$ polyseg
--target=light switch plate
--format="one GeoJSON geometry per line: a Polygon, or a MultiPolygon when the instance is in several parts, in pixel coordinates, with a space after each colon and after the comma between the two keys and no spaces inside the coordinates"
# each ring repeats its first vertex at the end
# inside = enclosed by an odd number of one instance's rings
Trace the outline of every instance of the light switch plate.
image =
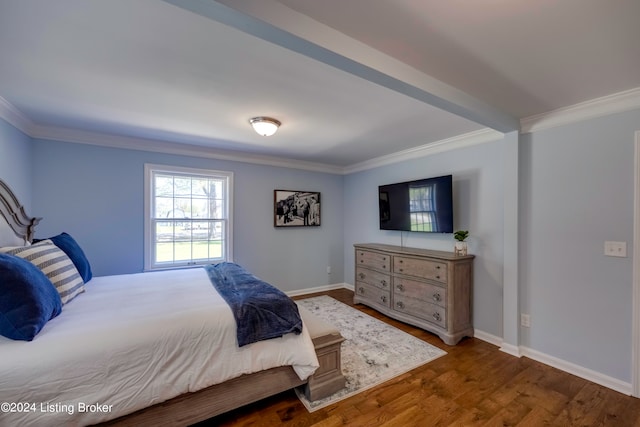
{"type": "Polygon", "coordinates": [[[605,244],[604,254],[607,256],[618,257],[627,257],[627,242],[610,241],[606,241],[605,244]]]}

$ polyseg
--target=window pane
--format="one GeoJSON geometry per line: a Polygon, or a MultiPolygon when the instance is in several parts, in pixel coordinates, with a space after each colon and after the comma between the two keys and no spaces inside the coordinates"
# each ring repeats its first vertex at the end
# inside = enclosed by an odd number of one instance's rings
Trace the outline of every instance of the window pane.
{"type": "Polygon", "coordinates": [[[217,222],[212,223],[211,238],[214,239],[223,239],[224,237],[224,225],[225,223],[221,221],[217,221],[217,222]]]}
{"type": "Polygon", "coordinates": [[[192,240],[197,241],[204,241],[209,240],[209,236],[208,227],[207,223],[202,221],[192,221],[192,227],[191,231],[192,235],[192,240]]]}
{"type": "Polygon", "coordinates": [[[194,242],[193,245],[193,259],[196,260],[202,260],[210,258],[209,254],[208,245],[208,241],[204,240],[206,241],[194,242]]]}
{"type": "Polygon", "coordinates": [[[156,236],[155,240],[158,242],[162,242],[173,241],[173,237],[174,229],[172,221],[158,221],[156,224],[156,231],[155,236],[156,236]]]}
{"type": "Polygon", "coordinates": [[[215,218],[217,219],[224,218],[225,214],[224,206],[224,201],[220,200],[210,201],[211,217],[211,218],[215,218]]]}
{"type": "Polygon", "coordinates": [[[224,180],[218,180],[210,179],[208,183],[208,187],[207,192],[209,198],[218,199],[225,197],[223,192],[223,188],[224,180]]]}
{"type": "Polygon", "coordinates": [[[193,199],[192,202],[192,214],[191,218],[205,219],[209,217],[208,212],[209,201],[206,199],[193,199]]]}
{"type": "Polygon", "coordinates": [[[164,268],[174,266],[185,266],[226,260],[228,255],[226,245],[231,244],[226,240],[231,237],[225,231],[228,212],[227,199],[230,188],[231,173],[212,171],[211,176],[207,176],[206,171],[180,168],[173,173],[164,167],[145,166],[146,177],[150,198],[146,201],[149,215],[145,220],[149,234],[149,244],[145,245],[146,257],[146,268],[164,268]]]}
{"type": "Polygon", "coordinates": [[[191,178],[177,177],[177,175],[174,179],[174,192],[175,196],[191,196],[191,178]]]}
{"type": "Polygon", "coordinates": [[[209,185],[209,179],[205,178],[197,178],[192,180],[192,194],[194,198],[207,198],[208,196],[207,192],[209,185]]]}
{"type": "Polygon", "coordinates": [[[191,199],[187,197],[174,197],[174,209],[173,213],[172,218],[189,218],[191,215],[191,199]]]}
{"type": "Polygon", "coordinates": [[[157,174],[155,180],[155,184],[154,188],[156,196],[164,196],[173,197],[173,176],[161,175],[157,174]]]}
{"type": "Polygon", "coordinates": [[[187,240],[181,240],[174,243],[174,261],[178,262],[182,261],[183,262],[190,261],[192,258],[192,247],[191,249],[192,243],[187,240]]]}
{"type": "Polygon", "coordinates": [[[156,243],[156,263],[171,262],[174,260],[173,255],[173,242],[167,242],[163,243],[156,243]]]}
{"type": "Polygon", "coordinates": [[[224,259],[223,248],[223,246],[222,241],[217,240],[219,241],[209,241],[209,245],[208,243],[209,249],[209,258],[212,259],[224,259]]]}
{"type": "Polygon", "coordinates": [[[165,197],[155,197],[155,210],[154,215],[153,213],[154,218],[168,218],[170,213],[173,209],[173,198],[165,197]]]}

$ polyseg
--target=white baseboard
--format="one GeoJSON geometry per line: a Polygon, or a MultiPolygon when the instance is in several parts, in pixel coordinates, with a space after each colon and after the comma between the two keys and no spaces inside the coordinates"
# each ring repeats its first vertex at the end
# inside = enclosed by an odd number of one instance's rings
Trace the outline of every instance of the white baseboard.
{"type": "Polygon", "coordinates": [[[600,385],[627,395],[632,395],[632,384],[603,374],[598,372],[555,357],[527,347],[508,344],[504,344],[501,337],[498,337],[479,330],[474,330],[474,336],[479,339],[499,347],[501,351],[519,358],[523,356],[563,371],[600,385]]]}
{"type": "MultiPolygon", "coordinates": [[[[523,346],[518,346],[503,343],[502,338],[476,329],[474,332],[474,337],[491,344],[500,347],[500,350],[515,357],[526,357],[600,385],[627,395],[632,395],[632,384],[603,374],[601,373],[523,346]]],[[[354,291],[354,286],[347,283],[337,283],[328,285],[293,291],[287,291],[286,294],[290,296],[297,296],[332,290],[345,288],[354,291]]]]}
{"type": "Polygon", "coordinates": [[[518,358],[522,357],[522,355],[520,347],[515,345],[504,343],[500,346],[500,351],[504,352],[518,358]]]}
{"type": "Polygon", "coordinates": [[[574,375],[627,395],[632,395],[632,384],[628,383],[592,370],[543,353],[526,347],[521,347],[521,352],[524,356],[574,375]]]}
{"type": "Polygon", "coordinates": [[[475,329],[474,332],[474,337],[494,345],[500,347],[502,346],[502,338],[491,334],[486,333],[486,332],[475,329]]]}

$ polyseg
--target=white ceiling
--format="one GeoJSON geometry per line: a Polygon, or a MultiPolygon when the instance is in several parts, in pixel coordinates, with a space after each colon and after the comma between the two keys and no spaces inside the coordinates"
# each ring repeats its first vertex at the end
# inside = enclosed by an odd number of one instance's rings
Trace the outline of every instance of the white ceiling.
{"type": "Polygon", "coordinates": [[[0,96],[40,128],[40,135],[61,128],[187,144],[342,167],[349,166],[489,127],[503,131],[516,130],[519,119],[640,86],[640,1],[636,0],[446,0],[219,0],[20,0],[0,0],[0,96]],[[261,115],[273,116],[284,123],[273,137],[260,137],[251,130],[247,119],[261,115]]]}

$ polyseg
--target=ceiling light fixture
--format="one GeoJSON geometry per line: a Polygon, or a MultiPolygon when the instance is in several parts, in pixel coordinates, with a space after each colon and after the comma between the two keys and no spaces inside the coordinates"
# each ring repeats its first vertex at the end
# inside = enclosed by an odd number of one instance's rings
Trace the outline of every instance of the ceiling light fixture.
{"type": "Polygon", "coordinates": [[[273,135],[281,124],[281,122],[275,119],[268,117],[254,117],[249,120],[255,131],[259,134],[263,136],[269,136],[273,135]]]}

